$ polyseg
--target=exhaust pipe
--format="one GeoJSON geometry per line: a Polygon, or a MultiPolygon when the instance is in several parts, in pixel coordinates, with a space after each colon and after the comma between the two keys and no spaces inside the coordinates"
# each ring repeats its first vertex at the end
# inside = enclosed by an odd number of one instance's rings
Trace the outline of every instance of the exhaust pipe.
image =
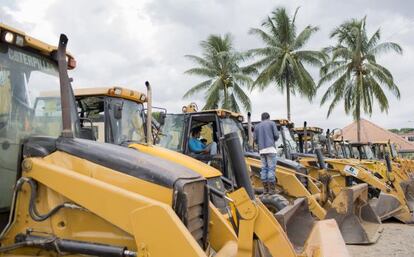
{"type": "Polygon", "coordinates": [[[331,143],[331,136],[330,136],[331,134],[329,129],[327,129],[326,134],[326,141],[328,156],[331,157],[333,156],[333,151],[331,143]]]}
{"type": "Polygon", "coordinates": [[[147,144],[151,146],[153,144],[152,135],[152,91],[150,83],[147,81],[146,80],[145,85],[147,89],[147,113],[146,126],[146,130],[147,144]]]}
{"type": "Polygon", "coordinates": [[[71,105],[73,93],[71,88],[70,81],[67,70],[68,66],[66,58],[66,49],[68,41],[67,35],[61,34],[59,40],[57,55],[58,68],[60,84],[61,101],[62,117],[62,137],[73,138],[74,134],[72,128],[71,105]]]}
{"type": "Polygon", "coordinates": [[[317,158],[318,164],[321,170],[322,169],[326,169],[326,165],[324,159],[321,149],[319,147],[315,149],[315,153],[317,158]]]}
{"type": "Polygon", "coordinates": [[[387,173],[388,171],[389,173],[392,172],[392,168],[390,156],[388,153],[385,153],[384,157],[385,159],[387,169],[387,173]]]}
{"type": "Polygon", "coordinates": [[[249,111],[247,114],[248,129],[247,127],[248,131],[248,145],[250,150],[254,149],[253,148],[253,142],[252,127],[251,118],[251,114],[249,111]]]}
{"type": "Polygon", "coordinates": [[[304,145],[304,153],[308,153],[308,149],[307,138],[307,123],[305,120],[304,125],[304,137],[303,135],[304,139],[303,138],[304,145]]]}
{"type": "Polygon", "coordinates": [[[242,146],[238,134],[235,132],[233,132],[228,134],[224,135],[224,141],[229,157],[230,165],[232,168],[235,179],[238,187],[244,187],[249,196],[251,200],[255,200],[254,190],[252,186],[246,164],[245,160],[242,146]]]}

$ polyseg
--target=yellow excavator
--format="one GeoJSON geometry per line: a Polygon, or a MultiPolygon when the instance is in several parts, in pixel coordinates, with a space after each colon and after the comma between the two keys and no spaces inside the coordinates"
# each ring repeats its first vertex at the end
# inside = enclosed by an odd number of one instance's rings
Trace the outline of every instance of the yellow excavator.
{"type": "MultiPolygon", "coordinates": [[[[350,209],[345,210],[339,207],[348,204],[347,194],[344,190],[334,203],[326,199],[326,194],[322,193],[320,183],[306,174],[306,169],[294,161],[283,159],[278,160],[278,169],[276,173],[279,189],[279,193],[271,196],[260,195],[260,187],[262,187],[258,174],[261,165],[257,154],[245,151],[245,160],[250,169],[250,178],[262,202],[274,213],[293,241],[299,238],[299,242],[304,240],[309,232],[315,219],[326,219],[333,218],[337,221],[346,243],[351,244],[363,244],[376,242],[379,234],[373,228],[378,226],[370,226],[370,230],[364,229],[365,223],[354,223],[362,218],[356,217],[354,211],[350,209]],[[352,230],[346,227],[355,226],[352,230]],[[299,235],[297,231],[303,231],[299,235]]],[[[222,109],[197,111],[197,104],[192,103],[182,108],[183,114],[167,114],[157,139],[159,145],[172,150],[180,152],[207,163],[219,169],[227,179],[234,180],[231,168],[227,164],[229,159],[226,148],[221,142],[221,138],[227,133],[233,132],[237,133],[240,142],[245,150],[249,147],[242,124],[243,115],[222,109]],[[201,128],[201,137],[206,140],[206,144],[218,144],[217,154],[206,153],[200,154],[191,153],[188,147],[191,131],[195,128],[201,128]]]]}
{"type": "MultiPolygon", "coordinates": [[[[123,147],[89,140],[93,133],[90,128],[80,125],[70,81],[67,70],[75,67],[76,63],[72,55],[65,52],[68,40],[64,34],[60,36],[58,47],[51,46],[6,25],[0,24],[0,141],[0,256],[117,256],[121,257],[146,256],[247,256],[234,230],[210,202],[207,182],[205,178],[187,168],[141,152],[123,147]],[[48,101],[52,95],[56,101],[48,101]]],[[[279,241],[269,246],[272,253],[277,246],[281,254],[276,256],[297,256],[290,244],[284,245],[279,241]]],[[[280,235],[268,233],[264,245],[274,242],[280,235]]],[[[247,196],[245,189],[240,189],[234,193],[247,196]]],[[[238,227],[243,230],[243,217],[238,227]]]]}
{"type": "MultiPolygon", "coordinates": [[[[400,184],[401,180],[398,176],[391,175],[391,162],[388,160],[389,165],[373,160],[361,160],[363,156],[369,156],[373,157],[371,149],[369,146],[363,148],[361,143],[355,143],[359,146],[354,148],[349,144],[343,144],[343,147],[350,147],[344,154],[349,154],[354,158],[356,153],[359,157],[354,159],[332,158],[325,158],[323,160],[330,169],[331,175],[341,175],[334,177],[340,187],[355,184],[364,183],[368,184],[368,195],[370,203],[381,220],[385,220],[394,217],[405,223],[413,223],[413,216],[411,208],[403,189],[400,184]],[[361,151],[357,151],[358,147],[361,151]]],[[[325,137],[320,128],[315,128],[305,126],[301,128],[295,128],[296,137],[299,143],[299,149],[305,150],[305,145],[309,145],[308,153],[318,152],[318,147],[323,144],[329,153],[334,147],[328,132],[325,137]]],[[[312,168],[313,157],[306,157],[306,152],[300,163],[312,168]]],[[[314,167],[312,174],[316,176],[317,167],[314,167]]]]}
{"type": "MultiPolygon", "coordinates": [[[[85,121],[84,126],[92,126],[95,140],[124,146],[171,161],[197,172],[207,179],[209,187],[211,201],[228,220],[238,233],[238,246],[248,247],[245,251],[251,248],[252,232],[260,239],[266,240],[268,233],[278,235],[272,242],[266,242],[267,250],[276,249],[267,245],[272,244],[278,244],[277,251],[270,251],[271,256],[286,256],[286,251],[281,245],[287,246],[292,244],[301,255],[308,256],[323,256],[345,254],[344,243],[336,224],[333,220],[316,223],[309,233],[303,234],[303,228],[292,234],[286,234],[271,214],[254,195],[249,181],[245,184],[247,174],[243,159],[243,155],[237,133],[223,135],[222,143],[230,151],[226,152],[232,157],[228,159],[227,167],[232,170],[233,180],[226,179],[221,172],[214,168],[218,164],[210,160],[210,165],[180,153],[157,145],[152,145],[151,141],[156,141],[159,135],[154,137],[153,127],[158,134],[159,125],[154,125],[151,113],[151,92],[149,83],[147,83],[147,96],[137,91],[119,87],[76,89],[75,93],[80,118],[85,121]],[[244,184],[244,188],[248,188],[248,197],[240,198],[241,196],[236,189],[240,184],[244,184]],[[250,229],[243,231],[239,225],[249,224],[250,229]],[[243,212],[249,215],[248,222],[239,218],[244,216],[243,212]],[[326,231],[326,226],[329,222],[332,228],[326,231]],[[311,250],[316,245],[320,253],[311,250]],[[332,245],[337,245],[339,251],[333,249],[332,245]],[[147,110],[144,109],[144,104],[147,100],[147,110]],[[244,233],[251,234],[248,238],[244,233]],[[253,213],[251,208],[256,209],[253,213]],[[265,228],[266,232],[260,229],[265,228]],[[237,203],[244,204],[239,206],[237,203]],[[148,124],[152,124],[150,128],[148,124]]],[[[173,126],[167,133],[174,136],[174,127],[181,121],[168,119],[165,110],[159,116],[160,121],[164,126],[169,124],[173,126]]]]}

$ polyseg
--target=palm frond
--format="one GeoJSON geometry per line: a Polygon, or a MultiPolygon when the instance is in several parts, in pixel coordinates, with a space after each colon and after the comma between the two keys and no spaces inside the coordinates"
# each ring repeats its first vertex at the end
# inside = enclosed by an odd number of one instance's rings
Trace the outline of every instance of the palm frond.
{"type": "Polygon", "coordinates": [[[218,108],[218,104],[220,100],[220,88],[222,88],[222,84],[221,80],[216,80],[206,93],[206,102],[203,108],[203,110],[210,109],[214,109],[218,108]]]}
{"type": "Polygon", "coordinates": [[[332,70],[321,77],[319,81],[318,86],[319,87],[325,83],[337,78],[337,77],[341,76],[348,71],[348,66],[346,65],[340,65],[342,66],[337,66],[332,69],[332,70]]]}
{"type": "Polygon", "coordinates": [[[398,44],[391,42],[384,42],[377,45],[373,48],[369,50],[368,54],[375,55],[381,54],[382,53],[386,53],[390,51],[393,51],[399,54],[402,54],[403,52],[402,48],[398,44]]]}
{"type": "Polygon", "coordinates": [[[293,52],[294,56],[299,60],[313,66],[319,67],[323,66],[323,65],[326,61],[327,56],[323,53],[321,51],[301,50],[302,51],[297,51],[293,52]]]}
{"type": "Polygon", "coordinates": [[[311,36],[312,35],[319,30],[319,28],[308,25],[305,29],[300,32],[299,35],[295,38],[295,42],[293,44],[293,49],[300,49],[305,44],[306,44],[311,36]]]}
{"type": "Polygon", "coordinates": [[[184,74],[195,75],[209,78],[217,76],[215,70],[213,70],[206,68],[192,68],[184,72],[186,73],[184,74]]]}
{"type": "Polygon", "coordinates": [[[261,29],[257,28],[252,28],[249,30],[249,34],[254,35],[256,35],[260,37],[263,42],[268,45],[276,45],[277,43],[273,37],[266,32],[261,29]]]}
{"type": "Polygon", "coordinates": [[[212,80],[211,79],[202,82],[194,86],[184,94],[183,98],[187,98],[194,95],[195,94],[206,89],[207,88],[212,84],[212,80]]]}
{"type": "Polygon", "coordinates": [[[242,103],[243,107],[246,111],[251,111],[251,102],[248,96],[247,95],[240,86],[236,83],[234,83],[233,88],[233,92],[237,97],[240,101],[242,103]]]}

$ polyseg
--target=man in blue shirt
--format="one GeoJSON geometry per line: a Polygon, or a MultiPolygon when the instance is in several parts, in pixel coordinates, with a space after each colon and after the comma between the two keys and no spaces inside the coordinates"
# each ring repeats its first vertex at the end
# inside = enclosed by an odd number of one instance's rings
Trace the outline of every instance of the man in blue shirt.
{"type": "Polygon", "coordinates": [[[213,155],[217,154],[217,145],[214,141],[213,143],[207,145],[203,143],[200,139],[201,127],[197,127],[192,129],[191,133],[191,137],[189,140],[188,145],[191,153],[202,154],[209,154],[213,155]]]}
{"type": "Polygon", "coordinates": [[[276,155],[277,152],[275,147],[275,143],[278,139],[279,135],[276,125],[273,121],[270,120],[270,116],[267,112],[263,112],[261,116],[261,122],[255,126],[254,131],[254,140],[258,147],[261,161],[262,165],[260,174],[264,189],[264,194],[275,194],[276,180],[275,171],[277,162],[276,155]]]}

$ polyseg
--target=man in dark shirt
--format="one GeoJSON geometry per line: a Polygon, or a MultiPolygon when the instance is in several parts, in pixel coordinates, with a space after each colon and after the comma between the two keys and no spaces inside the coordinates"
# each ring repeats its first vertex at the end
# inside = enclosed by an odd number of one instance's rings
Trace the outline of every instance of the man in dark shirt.
{"type": "Polygon", "coordinates": [[[261,122],[255,126],[254,131],[254,140],[258,147],[262,165],[260,174],[264,189],[264,194],[274,194],[276,185],[276,178],[275,173],[277,160],[276,159],[276,152],[275,143],[278,139],[279,135],[276,125],[273,121],[270,120],[270,116],[267,112],[263,112],[261,116],[261,122]]]}

